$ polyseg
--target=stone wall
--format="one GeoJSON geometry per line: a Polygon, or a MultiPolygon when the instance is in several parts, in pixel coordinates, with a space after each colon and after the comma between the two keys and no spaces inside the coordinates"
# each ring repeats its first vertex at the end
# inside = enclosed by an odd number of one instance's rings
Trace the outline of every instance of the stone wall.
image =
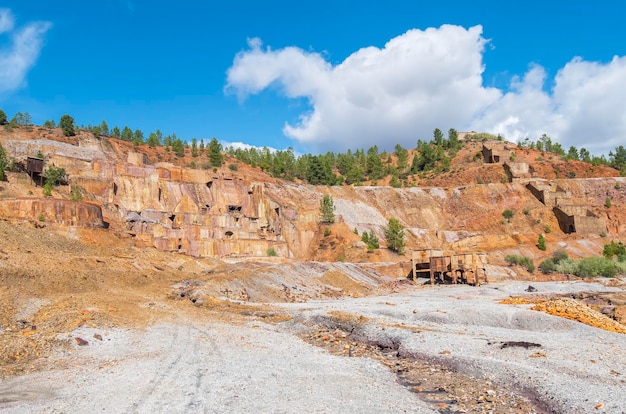
{"type": "Polygon", "coordinates": [[[496,141],[489,141],[484,143],[483,144],[482,149],[483,157],[486,163],[502,163],[508,160],[510,156],[510,152],[506,150],[506,146],[504,142],[496,141]]]}
{"type": "Polygon", "coordinates": [[[561,205],[554,207],[553,211],[559,223],[559,226],[564,233],[573,233],[590,234],[594,233],[598,234],[608,231],[604,219],[595,215],[589,210],[588,206],[574,205],[561,205]]]}
{"type": "Polygon", "coordinates": [[[13,198],[13,199],[0,199],[0,216],[17,219],[34,220],[44,222],[51,222],[71,226],[78,226],[92,228],[105,228],[109,225],[103,221],[102,211],[100,206],[94,203],[64,200],[49,198],[13,198]]]}

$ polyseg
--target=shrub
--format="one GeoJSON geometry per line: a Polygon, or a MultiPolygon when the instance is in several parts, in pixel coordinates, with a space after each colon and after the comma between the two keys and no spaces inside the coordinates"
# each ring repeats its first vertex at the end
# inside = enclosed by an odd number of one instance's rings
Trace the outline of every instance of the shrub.
{"type": "Polygon", "coordinates": [[[544,228],[544,233],[548,234],[551,233],[551,229],[549,225],[545,225],[544,228]]]}
{"type": "Polygon", "coordinates": [[[50,197],[52,194],[52,186],[50,183],[46,183],[42,188],[43,195],[46,197],[50,197]]]}
{"type": "Polygon", "coordinates": [[[574,274],[580,277],[595,277],[599,276],[608,277],[614,277],[617,275],[618,271],[614,261],[605,257],[589,257],[580,260],[577,264],[577,268],[574,274]]]}
{"type": "Polygon", "coordinates": [[[46,218],[43,212],[41,212],[38,217],[38,219],[40,222],[44,222],[46,219],[46,218]]]}
{"type": "Polygon", "coordinates": [[[542,233],[538,237],[538,241],[537,245],[536,245],[539,250],[544,251],[546,250],[545,238],[542,233]]]}
{"type": "Polygon", "coordinates": [[[353,231],[354,233],[354,234],[358,235],[359,233],[358,228],[355,227],[353,231]]]}
{"type": "Polygon", "coordinates": [[[228,168],[232,171],[238,171],[238,166],[236,164],[232,163],[228,165],[228,168]]]}
{"type": "Polygon", "coordinates": [[[607,197],[605,200],[605,204],[604,204],[606,208],[610,208],[612,204],[610,197],[607,197]]]}
{"type": "Polygon", "coordinates": [[[53,166],[49,166],[43,174],[46,179],[46,185],[48,184],[52,187],[61,184],[67,184],[67,178],[66,173],[64,168],[58,168],[53,166]]]}
{"type": "Polygon", "coordinates": [[[621,257],[626,257],[626,248],[621,241],[618,242],[612,241],[609,243],[604,245],[603,252],[603,256],[610,259],[614,256],[621,257]]]}
{"type": "Polygon", "coordinates": [[[621,189],[621,184],[620,182],[616,182],[614,188],[617,190],[621,189]]]}
{"type": "Polygon", "coordinates": [[[507,220],[505,221],[510,222],[514,215],[514,211],[510,209],[506,209],[502,212],[502,216],[507,220]]]}
{"type": "Polygon", "coordinates": [[[362,234],[361,239],[363,242],[367,244],[369,240],[369,236],[367,231],[364,231],[362,234]]]}
{"type": "Polygon", "coordinates": [[[556,264],[556,269],[557,273],[564,274],[575,274],[578,266],[576,261],[573,260],[568,258],[560,261],[556,264]]]}
{"type": "Polygon", "coordinates": [[[534,263],[529,257],[517,255],[506,255],[505,260],[509,265],[509,266],[513,265],[517,265],[521,266],[525,268],[532,273],[535,269],[534,263]]]}
{"type": "Polygon", "coordinates": [[[273,247],[271,248],[269,248],[266,253],[267,253],[268,256],[273,257],[277,256],[277,253],[273,247]]]}
{"type": "Polygon", "coordinates": [[[324,236],[326,237],[330,235],[330,233],[331,233],[329,228],[325,228],[324,232],[324,236]]]}
{"type": "Polygon", "coordinates": [[[561,249],[557,249],[552,255],[552,260],[557,264],[564,260],[569,259],[569,257],[565,250],[561,249]]]}
{"type": "Polygon", "coordinates": [[[542,261],[539,266],[540,271],[544,274],[550,274],[555,272],[557,268],[557,266],[553,259],[547,259],[543,261],[542,261]]]}
{"type": "Polygon", "coordinates": [[[530,214],[530,210],[529,208],[525,208],[523,211],[523,214],[527,216],[531,215],[530,214]]]}
{"type": "Polygon", "coordinates": [[[70,196],[70,200],[73,201],[77,201],[82,200],[83,196],[82,189],[82,187],[76,184],[72,184],[71,187],[70,196]]]}
{"type": "Polygon", "coordinates": [[[373,230],[370,230],[369,234],[367,237],[368,252],[372,252],[380,247],[379,244],[379,240],[373,230]]]}

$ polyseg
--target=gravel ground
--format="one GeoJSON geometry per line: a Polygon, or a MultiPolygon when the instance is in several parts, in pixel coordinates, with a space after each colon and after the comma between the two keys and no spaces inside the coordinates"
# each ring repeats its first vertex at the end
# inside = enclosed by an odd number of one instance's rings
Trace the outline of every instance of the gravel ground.
{"type": "MultiPolygon", "coordinates": [[[[293,316],[292,320],[271,324],[251,319],[241,323],[214,323],[181,315],[178,321],[154,326],[145,330],[96,330],[82,327],[71,334],[89,340],[89,346],[80,346],[74,342],[71,348],[54,356],[52,363],[57,369],[6,379],[0,386],[0,412],[15,413],[107,412],[136,413],[168,412],[273,413],[456,412],[428,404],[400,383],[397,376],[376,360],[359,356],[341,357],[306,343],[297,336],[321,328],[340,328],[354,340],[394,351],[396,357],[418,360],[447,367],[454,372],[516,390],[536,402],[537,412],[572,413],[624,413],[626,405],[626,335],[609,332],[529,309],[531,305],[504,305],[497,302],[509,296],[523,294],[528,283],[507,282],[480,286],[440,286],[410,289],[401,293],[385,296],[271,305],[293,316]],[[538,344],[527,349],[518,343],[538,344]],[[102,334],[102,341],[93,337],[95,333],[102,334]]],[[[568,282],[533,283],[538,292],[544,294],[617,290],[596,283],[568,282]]],[[[496,407],[491,412],[521,412],[496,407]]]]}
{"type": "Polygon", "coordinates": [[[89,340],[89,346],[76,346],[65,355],[59,355],[58,365],[64,365],[65,369],[37,373],[10,379],[0,384],[0,412],[13,413],[113,412],[118,413],[292,413],[381,412],[432,413],[428,407],[395,381],[395,377],[382,364],[367,358],[343,358],[334,356],[289,334],[277,332],[275,326],[254,322],[246,326],[220,325],[204,325],[200,322],[192,325],[175,324],[159,325],[142,332],[119,330],[102,333],[102,341],[94,339],[91,331],[82,329],[73,333],[89,340]]]}
{"type": "MultiPolygon", "coordinates": [[[[492,382],[512,386],[537,402],[539,407],[547,412],[570,413],[604,412],[609,413],[626,413],[626,335],[600,330],[580,323],[530,310],[530,305],[504,305],[496,302],[512,295],[523,294],[529,283],[505,283],[484,285],[478,288],[463,286],[441,286],[390,296],[284,305],[298,319],[350,331],[352,338],[386,347],[397,348],[400,355],[444,365],[456,371],[478,378],[488,377],[492,382]],[[345,318],[345,313],[367,317],[367,322],[357,323],[345,318]],[[512,342],[538,344],[538,347],[502,346],[512,342]]],[[[576,282],[533,283],[538,293],[559,294],[583,291],[612,291],[600,284],[576,282]]]]}

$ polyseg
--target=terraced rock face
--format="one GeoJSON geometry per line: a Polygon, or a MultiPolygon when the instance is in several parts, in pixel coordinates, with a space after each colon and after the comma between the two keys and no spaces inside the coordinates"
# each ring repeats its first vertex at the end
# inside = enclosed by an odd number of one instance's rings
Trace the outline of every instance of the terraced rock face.
{"type": "MultiPolygon", "coordinates": [[[[551,205],[546,204],[522,182],[475,184],[472,178],[478,170],[487,173],[502,165],[470,163],[471,144],[459,153],[451,171],[441,175],[440,181],[454,186],[395,188],[387,187],[319,187],[282,182],[244,166],[237,172],[224,167],[210,170],[184,167],[163,150],[139,147],[118,140],[95,137],[87,133],[68,139],[58,136],[54,130],[36,129],[32,132],[0,133],[0,142],[19,159],[40,150],[46,155],[46,164],[65,168],[71,184],[80,186],[88,203],[72,204],[63,200],[69,197],[69,188],[62,186],[54,190],[55,201],[40,199],[39,190],[25,174],[11,174],[0,208],[2,216],[36,221],[45,215],[45,221],[60,226],[106,227],[106,222],[121,238],[130,238],[137,244],[199,257],[265,258],[269,255],[286,259],[334,261],[406,261],[401,257],[382,250],[370,254],[360,240],[361,233],[373,231],[385,247],[384,228],[390,218],[398,218],[406,229],[407,249],[434,248],[466,252],[487,251],[493,264],[502,264],[504,255],[512,252],[526,255],[537,261],[559,248],[566,248],[573,257],[598,253],[605,241],[599,233],[618,238],[626,235],[626,195],[622,188],[626,181],[619,177],[607,177],[609,170],[598,167],[596,173],[604,178],[562,179],[547,181],[569,197],[567,201],[581,206],[577,210],[588,212],[606,225],[606,231],[584,234],[566,234],[551,205]],[[333,196],[337,222],[330,227],[319,224],[319,201],[326,194],[333,196]],[[537,236],[544,232],[548,249],[544,254],[535,248],[537,236]],[[506,221],[501,213],[508,209],[515,213],[506,221]],[[607,198],[611,200],[611,207],[605,207],[607,198]]],[[[520,150],[518,156],[536,173],[541,172],[551,177],[545,165],[532,162],[530,150],[520,150]]],[[[552,168],[579,168],[578,163],[560,165],[552,159],[552,168]]]]}

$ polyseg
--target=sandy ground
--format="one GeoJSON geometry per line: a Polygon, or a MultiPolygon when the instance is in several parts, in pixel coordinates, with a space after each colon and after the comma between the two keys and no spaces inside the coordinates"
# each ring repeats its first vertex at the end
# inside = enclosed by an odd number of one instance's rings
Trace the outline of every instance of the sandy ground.
{"type": "MultiPolygon", "coordinates": [[[[454,412],[454,405],[429,405],[399,382],[397,377],[382,364],[370,358],[337,356],[301,341],[298,335],[321,326],[348,331],[352,339],[396,351],[399,356],[445,366],[470,378],[508,386],[535,404],[535,412],[578,413],[623,413],[626,409],[626,335],[606,331],[529,309],[531,305],[505,305],[497,302],[512,295],[524,295],[528,283],[508,282],[480,286],[447,286],[407,289],[399,293],[385,296],[263,305],[292,318],[269,324],[255,317],[227,322],[201,318],[203,309],[145,329],[99,329],[80,327],[69,335],[88,339],[89,345],[81,346],[76,343],[50,357],[50,369],[4,380],[0,386],[0,411],[10,413],[54,412],[109,412],[138,413],[168,412],[281,413],[312,412],[454,412]],[[519,343],[534,344],[529,348],[521,347],[519,343]],[[100,333],[102,341],[93,337],[100,333]]],[[[598,283],[568,282],[533,283],[539,294],[616,291],[598,283]]],[[[524,412],[511,408],[494,406],[484,407],[472,412],[524,412]]]]}

